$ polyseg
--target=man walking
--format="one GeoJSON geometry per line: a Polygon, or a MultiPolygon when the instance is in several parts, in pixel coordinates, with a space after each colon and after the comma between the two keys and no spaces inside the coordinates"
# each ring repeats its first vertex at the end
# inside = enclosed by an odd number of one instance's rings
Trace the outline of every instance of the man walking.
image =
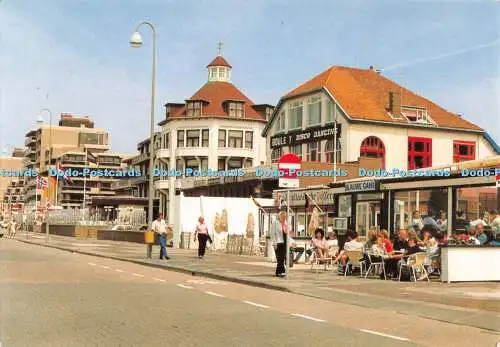
{"type": "Polygon", "coordinates": [[[167,226],[162,213],[160,213],[157,218],[152,224],[152,230],[156,233],[157,233],[159,237],[160,253],[160,259],[164,259],[166,260],[170,259],[167,255],[166,245],[167,243],[167,226]]]}
{"type": "Polygon", "coordinates": [[[286,272],[285,268],[285,264],[287,257],[287,243],[288,227],[286,219],[287,219],[287,213],[283,210],[279,215],[278,219],[273,222],[270,232],[271,241],[274,247],[277,261],[276,272],[276,277],[284,277],[286,272]]]}

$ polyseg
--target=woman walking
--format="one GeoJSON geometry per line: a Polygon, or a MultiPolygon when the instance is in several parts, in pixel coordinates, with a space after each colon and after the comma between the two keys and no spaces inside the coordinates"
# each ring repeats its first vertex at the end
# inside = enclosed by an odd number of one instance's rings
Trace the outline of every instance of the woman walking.
{"type": "Polygon", "coordinates": [[[203,259],[205,254],[207,241],[210,240],[211,242],[208,231],[208,227],[205,222],[203,217],[199,216],[198,222],[195,229],[195,242],[197,238],[199,244],[198,251],[198,258],[203,259]]]}

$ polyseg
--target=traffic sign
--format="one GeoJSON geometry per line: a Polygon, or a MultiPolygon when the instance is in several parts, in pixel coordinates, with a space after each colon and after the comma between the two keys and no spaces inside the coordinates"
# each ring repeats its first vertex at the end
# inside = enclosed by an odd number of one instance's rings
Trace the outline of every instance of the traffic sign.
{"type": "Polygon", "coordinates": [[[289,153],[284,155],[279,159],[278,164],[278,169],[280,172],[279,187],[284,188],[299,188],[299,181],[298,177],[297,172],[301,170],[301,158],[294,154],[289,153]]]}
{"type": "Polygon", "coordinates": [[[496,187],[499,188],[500,188],[500,174],[496,176],[496,187]]]}

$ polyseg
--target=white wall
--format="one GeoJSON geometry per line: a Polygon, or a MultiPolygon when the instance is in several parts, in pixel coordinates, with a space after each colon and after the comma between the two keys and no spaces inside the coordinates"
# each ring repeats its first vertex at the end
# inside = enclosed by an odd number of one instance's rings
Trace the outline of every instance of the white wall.
{"type": "MultiPolygon", "coordinates": [[[[178,247],[180,242],[180,237],[182,232],[194,232],[199,217],[203,215],[209,228],[211,235],[214,231],[216,213],[222,214],[223,209],[226,209],[228,213],[228,235],[245,235],[247,226],[248,214],[252,212],[254,219],[254,236],[255,242],[258,242],[259,228],[258,213],[258,209],[250,198],[201,197],[184,197],[182,194],[175,196],[175,213],[174,218],[171,222],[174,226],[174,247],[178,247]]],[[[255,199],[263,206],[272,206],[274,203],[274,199],[255,199]]]]}

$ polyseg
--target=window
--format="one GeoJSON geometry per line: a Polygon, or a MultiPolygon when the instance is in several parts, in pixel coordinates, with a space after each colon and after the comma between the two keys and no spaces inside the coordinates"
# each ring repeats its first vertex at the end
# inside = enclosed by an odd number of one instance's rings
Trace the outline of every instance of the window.
{"type": "Polygon", "coordinates": [[[219,70],[219,79],[224,79],[225,77],[225,68],[220,67],[218,70],[219,70]]]}
{"type": "Polygon", "coordinates": [[[237,169],[242,168],[243,166],[243,160],[240,158],[231,158],[228,162],[228,170],[237,169]]]}
{"type": "Polygon", "coordinates": [[[410,122],[427,123],[429,123],[429,120],[426,109],[417,108],[413,108],[403,107],[401,112],[410,122]]]}
{"type": "Polygon", "coordinates": [[[326,123],[330,123],[334,121],[335,117],[335,104],[330,100],[328,100],[327,105],[326,123]]]}
{"type": "Polygon", "coordinates": [[[195,101],[197,102],[188,102],[187,105],[187,117],[200,117],[201,115],[201,102],[195,101]]]}
{"type": "Polygon", "coordinates": [[[379,138],[374,136],[371,136],[364,139],[361,145],[360,150],[360,157],[369,158],[382,158],[382,166],[385,167],[385,147],[383,142],[379,138]]]}
{"type": "Polygon", "coordinates": [[[209,129],[203,129],[202,132],[202,147],[208,147],[209,145],[209,129]]]}
{"type": "Polygon", "coordinates": [[[182,148],[184,147],[184,141],[185,131],[183,130],[178,130],[177,133],[177,147],[182,148]]]}
{"type": "Polygon", "coordinates": [[[233,148],[243,148],[243,131],[239,131],[229,130],[228,133],[228,147],[233,148]]]}
{"type": "Polygon", "coordinates": [[[428,138],[408,137],[408,168],[409,170],[424,168],[432,166],[432,139],[428,138]]]}
{"type": "Polygon", "coordinates": [[[249,131],[245,132],[245,148],[250,149],[254,148],[253,147],[253,133],[252,131],[249,131]]]}
{"type": "Polygon", "coordinates": [[[245,159],[244,164],[244,168],[251,168],[252,166],[252,159],[245,159]]]}
{"type": "Polygon", "coordinates": [[[454,163],[471,160],[475,160],[475,149],[476,147],[474,142],[466,141],[454,141],[453,144],[453,161],[454,163]]]}
{"type": "Polygon", "coordinates": [[[104,145],[105,134],[91,133],[80,133],[79,136],[79,145],[82,146],[86,144],[99,145],[104,145]]]}
{"type": "Polygon", "coordinates": [[[313,97],[309,98],[308,103],[308,125],[310,126],[315,125],[319,125],[321,122],[321,97],[319,96],[315,96],[317,97],[313,97]]]}
{"type": "Polygon", "coordinates": [[[302,102],[298,101],[290,104],[289,109],[290,114],[289,115],[289,129],[297,129],[302,128],[302,117],[303,109],[302,102]]]}
{"type": "Polygon", "coordinates": [[[283,148],[281,147],[277,148],[274,148],[271,153],[271,160],[273,163],[278,162],[279,158],[282,156],[283,152],[283,148]]]}
{"type": "Polygon", "coordinates": [[[194,157],[186,157],[185,160],[185,167],[186,169],[190,169],[194,171],[199,170],[199,164],[198,160],[194,157]]]}
{"type": "Polygon", "coordinates": [[[229,103],[229,116],[231,117],[235,117],[242,118],[244,112],[243,103],[242,103],[233,102],[229,103]]]}
{"type": "Polygon", "coordinates": [[[201,170],[203,171],[207,171],[208,169],[208,158],[206,157],[202,157],[201,160],[201,170]]]}
{"type": "Polygon", "coordinates": [[[212,79],[216,79],[217,77],[217,68],[213,67],[211,68],[210,69],[210,78],[212,79]]]}
{"type": "Polygon", "coordinates": [[[276,121],[276,133],[283,132],[285,131],[285,111],[282,111],[279,115],[276,121]]]}
{"type": "MultiPolygon", "coordinates": [[[[334,140],[332,139],[328,139],[330,140],[326,141],[325,148],[325,152],[326,162],[330,163],[334,163],[334,150],[335,152],[334,144],[334,140]]],[[[336,147],[337,155],[337,163],[341,163],[341,142],[340,138],[337,137],[337,149],[336,147]]]]}
{"type": "Polygon", "coordinates": [[[218,135],[218,147],[221,148],[225,148],[226,146],[226,130],[219,130],[218,135]]]}
{"type": "Polygon", "coordinates": [[[200,130],[188,130],[187,133],[187,147],[199,147],[200,135],[200,130]]]}
{"type": "Polygon", "coordinates": [[[164,133],[163,138],[163,148],[168,149],[169,147],[170,133],[164,133]]]}
{"type": "Polygon", "coordinates": [[[174,169],[178,170],[182,170],[180,171],[184,170],[184,160],[182,158],[178,158],[177,160],[176,158],[176,168],[174,169]]]}
{"type": "Polygon", "coordinates": [[[320,162],[320,142],[318,141],[312,141],[314,142],[309,142],[307,145],[307,161],[314,162],[320,162]]]}
{"type": "Polygon", "coordinates": [[[225,166],[226,164],[226,159],[223,157],[219,157],[218,162],[218,170],[226,170],[225,166]]]}
{"type": "Polygon", "coordinates": [[[303,157],[302,149],[302,145],[300,143],[299,145],[291,146],[290,147],[290,153],[294,154],[298,156],[302,159],[303,157]]]}

